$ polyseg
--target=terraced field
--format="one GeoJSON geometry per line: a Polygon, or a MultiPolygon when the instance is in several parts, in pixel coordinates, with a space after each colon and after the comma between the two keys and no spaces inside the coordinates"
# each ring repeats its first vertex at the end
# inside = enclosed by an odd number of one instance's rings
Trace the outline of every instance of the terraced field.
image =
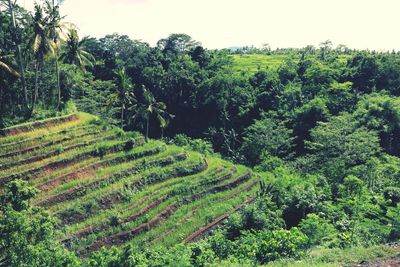
{"type": "Polygon", "coordinates": [[[253,201],[257,190],[258,177],[242,166],[235,165],[217,158],[208,157],[154,140],[146,142],[140,134],[124,132],[118,129],[104,126],[93,116],[83,113],[77,113],[72,115],[8,128],[0,131],[0,188],[13,179],[26,179],[40,191],[33,204],[47,209],[60,220],[60,225],[63,235],[59,241],[83,257],[103,246],[109,247],[113,245],[120,246],[130,242],[141,245],[154,246],[162,244],[167,246],[182,242],[188,242],[197,239],[246,203],[253,201]]]}
{"type": "Polygon", "coordinates": [[[259,70],[265,70],[269,69],[273,71],[276,71],[282,63],[286,60],[290,58],[290,55],[276,55],[254,54],[236,54],[232,55],[233,61],[233,65],[232,67],[234,71],[239,73],[243,72],[253,74],[259,70]]]}
{"type": "MultiPolygon", "coordinates": [[[[301,58],[297,55],[281,54],[265,55],[267,54],[236,54],[232,56],[233,62],[232,66],[232,70],[238,73],[244,73],[250,75],[255,73],[260,70],[264,70],[277,71],[281,64],[288,60],[292,58],[297,61],[301,58]]],[[[348,59],[352,57],[349,55],[339,55],[338,58],[339,58],[338,62],[341,64],[346,65],[348,59]]]]}

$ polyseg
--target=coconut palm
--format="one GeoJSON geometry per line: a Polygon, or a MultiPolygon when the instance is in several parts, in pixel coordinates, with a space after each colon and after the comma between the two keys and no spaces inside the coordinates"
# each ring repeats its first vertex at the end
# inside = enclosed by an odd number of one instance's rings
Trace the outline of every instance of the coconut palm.
{"type": "MultiPolygon", "coordinates": [[[[20,73],[22,89],[24,96],[25,108],[28,109],[28,107],[29,103],[27,90],[25,77],[24,64],[22,58],[21,45],[17,42],[15,42],[18,60],[19,69],[20,73]]],[[[14,10],[17,5],[17,1],[15,0],[0,0],[0,5],[3,5],[9,12],[12,19],[12,21],[13,27],[15,32],[19,32],[17,30],[17,26],[15,14],[14,10]]],[[[2,69],[6,68],[3,64],[2,69]]]]}
{"type": "Polygon", "coordinates": [[[54,48],[54,54],[57,83],[57,108],[60,109],[61,99],[60,72],[59,69],[59,53],[61,44],[61,40],[62,41],[66,40],[66,32],[70,29],[74,27],[72,24],[64,21],[64,17],[61,17],[59,10],[60,5],[62,2],[62,0],[57,1],[53,0],[45,0],[44,4],[44,8],[47,15],[48,26],[49,30],[49,36],[52,40],[54,48]]]}
{"type": "Polygon", "coordinates": [[[35,60],[35,78],[34,93],[33,97],[31,110],[33,111],[38,97],[38,92],[39,72],[44,60],[44,56],[49,53],[54,53],[54,44],[51,39],[49,35],[49,27],[42,8],[39,4],[35,4],[34,10],[35,10],[32,20],[33,32],[31,38],[31,46],[35,60]]]}
{"type": "Polygon", "coordinates": [[[69,29],[69,33],[67,35],[67,39],[64,51],[59,58],[66,63],[75,65],[79,67],[84,71],[86,66],[92,66],[95,61],[94,57],[89,53],[84,50],[84,45],[89,38],[86,37],[80,40],[76,29],[69,29]]]}
{"type": "Polygon", "coordinates": [[[5,61],[6,58],[10,58],[13,56],[11,55],[1,55],[3,54],[1,48],[0,50],[0,70],[1,70],[15,77],[20,77],[20,74],[12,67],[8,64],[5,61]]]}
{"type": "Polygon", "coordinates": [[[146,123],[146,128],[145,135],[146,141],[148,141],[150,120],[151,116],[152,115],[156,116],[160,125],[161,130],[163,135],[164,130],[167,126],[169,122],[174,116],[166,111],[166,107],[165,103],[161,102],[157,102],[153,94],[143,85],[141,89],[141,93],[140,98],[136,99],[139,100],[130,108],[133,113],[133,117],[134,123],[138,119],[144,119],[146,123]]]}
{"type": "Polygon", "coordinates": [[[119,127],[123,128],[124,124],[124,117],[125,111],[129,104],[136,103],[135,95],[133,94],[132,89],[132,85],[131,81],[127,75],[125,69],[126,68],[122,68],[120,69],[119,69],[115,72],[116,78],[115,80],[117,92],[111,95],[111,96],[108,101],[107,106],[111,106],[115,103],[119,103],[121,108],[120,124],[121,126],[119,127]]]}

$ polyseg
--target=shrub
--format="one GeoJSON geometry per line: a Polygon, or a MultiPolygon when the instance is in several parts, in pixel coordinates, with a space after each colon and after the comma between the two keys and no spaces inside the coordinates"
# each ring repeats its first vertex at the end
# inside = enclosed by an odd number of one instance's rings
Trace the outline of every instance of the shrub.
{"type": "Polygon", "coordinates": [[[212,145],[210,142],[202,139],[193,139],[183,134],[177,134],[173,140],[172,141],[175,145],[183,147],[187,147],[189,149],[206,155],[213,154],[214,152],[212,145]]]}
{"type": "Polygon", "coordinates": [[[107,152],[109,148],[109,146],[107,144],[103,143],[99,143],[95,145],[95,148],[93,152],[93,156],[97,156],[101,158],[103,158],[107,152]]]}
{"type": "Polygon", "coordinates": [[[110,216],[109,220],[109,224],[113,227],[115,227],[119,225],[120,225],[120,218],[119,214],[115,214],[111,216],[110,216]]]}
{"type": "Polygon", "coordinates": [[[135,146],[136,142],[137,141],[133,138],[129,138],[125,143],[124,147],[124,151],[130,151],[135,146]]]}
{"type": "Polygon", "coordinates": [[[263,231],[255,232],[247,231],[243,232],[243,236],[235,242],[235,254],[240,259],[244,259],[249,258],[262,264],[282,258],[299,258],[304,254],[305,250],[308,246],[309,241],[306,235],[305,235],[297,228],[295,227],[290,230],[285,230],[263,231]]]}
{"type": "Polygon", "coordinates": [[[321,245],[326,244],[328,247],[333,242],[338,233],[333,224],[329,221],[325,219],[320,217],[316,214],[308,214],[306,218],[302,220],[299,226],[300,230],[307,235],[308,238],[311,245],[321,245]]]}
{"type": "Polygon", "coordinates": [[[399,202],[400,204],[400,188],[398,187],[388,187],[384,189],[384,196],[386,200],[390,200],[392,206],[396,206],[399,202]]]}

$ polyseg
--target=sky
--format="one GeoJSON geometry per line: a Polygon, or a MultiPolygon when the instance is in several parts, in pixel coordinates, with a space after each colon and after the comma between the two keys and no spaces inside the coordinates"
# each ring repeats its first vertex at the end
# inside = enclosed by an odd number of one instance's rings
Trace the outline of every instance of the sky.
{"type": "MultiPolygon", "coordinates": [[[[89,35],[93,37],[101,37],[114,32],[147,42],[151,45],[155,45],[159,39],[167,37],[170,33],[187,33],[194,39],[201,42],[203,46],[210,49],[236,46],[253,45],[257,47],[267,43],[274,47],[303,47],[309,44],[317,46],[322,41],[331,40],[335,46],[339,44],[344,44],[352,48],[382,50],[400,50],[400,0],[245,0],[90,0],[65,0],[60,10],[66,16],[66,20],[75,24],[79,28],[81,36],[89,35]]],[[[19,0],[19,4],[31,10],[33,6],[34,0],[19,0]]]]}

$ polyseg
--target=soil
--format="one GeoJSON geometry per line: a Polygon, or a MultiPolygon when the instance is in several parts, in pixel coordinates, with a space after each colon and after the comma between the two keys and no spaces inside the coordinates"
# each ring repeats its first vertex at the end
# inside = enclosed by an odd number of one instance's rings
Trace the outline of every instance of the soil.
{"type": "Polygon", "coordinates": [[[51,127],[60,124],[72,121],[78,120],[79,118],[78,114],[74,114],[67,117],[51,120],[41,122],[37,122],[27,125],[15,127],[7,129],[4,129],[0,131],[0,136],[10,136],[30,131],[33,129],[48,127],[51,127]]]}
{"type": "Polygon", "coordinates": [[[349,265],[347,266],[358,267],[399,267],[400,265],[400,254],[398,254],[394,256],[389,258],[379,259],[368,260],[364,260],[356,264],[349,265]]]}
{"type": "Polygon", "coordinates": [[[213,221],[201,227],[183,240],[186,243],[198,240],[208,232],[223,221],[228,217],[234,212],[242,208],[243,206],[252,202],[256,199],[256,197],[252,197],[243,203],[238,205],[232,210],[225,213],[217,218],[213,221]]]}
{"type": "Polygon", "coordinates": [[[159,214],[148,222],[142,224],[138,226],[133,229],[122,232],[103,238],[87,247],[85,250],[78,252],[78,256],[84,257],[92,252],[97,250],[104,246],[106,247],[110,247],[114,245],[118,246],[124,243],[130,239],[134,236],[146,231],[148,231],[163,221],[169,218],[170,215],[176,210],[178,206],[175,203],[165,208],[165,209],[159,214]]]}

